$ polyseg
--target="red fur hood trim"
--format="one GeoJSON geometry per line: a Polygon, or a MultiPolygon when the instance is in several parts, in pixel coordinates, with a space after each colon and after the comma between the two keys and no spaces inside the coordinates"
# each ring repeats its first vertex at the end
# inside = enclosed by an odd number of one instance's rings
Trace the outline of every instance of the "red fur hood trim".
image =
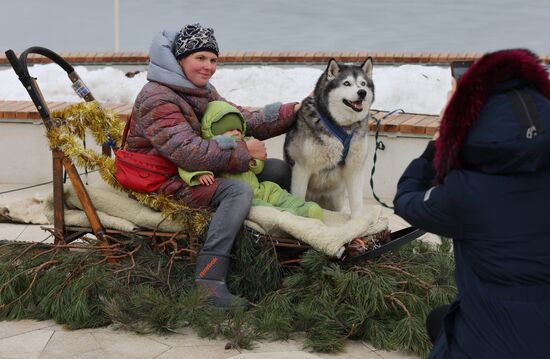
{"type": "Polygon", "coordinates": [[[471,66],[458,82],[456,91],[449,101],[442,118],[439,131],[439,137],[436,142],[436,151],[434,161],[434,166],[437,173],[437,182],[441,182],[444,176],[451,170],[461,168],[459,154],[467,134],[472,125],[477,119],[483,107],[491,95],[497,84],[510,79],[519,79],[538,89],[544,96],[550,99],[550,81],[547,73],[540,60],[534,53],[524,49],[512,49],[486,54],[471,66]]]}

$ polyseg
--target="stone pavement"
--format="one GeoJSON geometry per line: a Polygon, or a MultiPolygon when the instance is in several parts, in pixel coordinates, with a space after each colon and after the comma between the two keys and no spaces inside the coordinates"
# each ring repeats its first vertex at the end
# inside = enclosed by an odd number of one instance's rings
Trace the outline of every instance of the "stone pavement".
{"type": "Polygon", "coordinates": [[[212,340],[200,338],[190,329],[185,329],[178,333],[167,335],[139,335],[132,332],[108,328],[86,329],[72,331],[67,330],[51,321],[21,320],[23,321],[0,321],[0,359],[38,359],[83,358],[98,359],[108,358],[151,359],[223,359],[227,358],[240,359],[314,359],[318,358],[331,359],[410,359],[417,358],[400,353],[376,350],[366,343],[357,341],[348,341],[345,352],[338,354],[321,354],[304,351],[299,341],[277,342],[258,342],[253,350],[225,349],[225,342],[221,340],[212,340]]]}
{"type": "MultiPolygon", "coordinates": [[[[299,337],[296,341],[258,342],[253,350],[225,349],[225,340],[211,340],[200,338],[191,330],[187,328],[178,333],[167,335],[141,335],[111,327],[70,331],[52,321],[44,321],[23,320],[21,321],[0,321],[0,359],[92,358],[97,359],[109,358],[180,359],[223,359],[227,358],[242,359],[313,359],[317,358],[332,359],[413,359],[417,357],[397,352],[388,352],[374,349],[368,343],[357,341],[347,341],[345,353],[335,354],[327,354],[311,353],[303,349],[299,337]]],[[[45,232],[37,225],[0,223],[0,240],[39,241],[49,237],[49,233],[45,232]]],[[[51,184],[39,187],[0,195],[0,206],[35,195],[45,195],[51,191],[51,184]]],[[[390,221],[390,229],[395,230],[408,226],[403,220],[392,214],[391,210],[384,209],[390,221]]],[[[15,188],[24,187],[16,184],[0,185],[0,193],[15,188]]],[[[424,235],[426,240],[435,240],[434,236],[424,235]]]]}

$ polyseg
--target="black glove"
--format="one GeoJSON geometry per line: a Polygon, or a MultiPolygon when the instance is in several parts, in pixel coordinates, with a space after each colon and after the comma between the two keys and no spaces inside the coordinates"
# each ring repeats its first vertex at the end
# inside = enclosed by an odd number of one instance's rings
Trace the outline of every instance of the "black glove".
{"type": "Polygon", "coordinates": [[[435,153],[435,142],[436,141],[432,140],[430,141],[429,141],[427,146],[424,151],[420,156],[420,158],[427,159],[425,160],[431,161],[433,160],[435,153]]]}

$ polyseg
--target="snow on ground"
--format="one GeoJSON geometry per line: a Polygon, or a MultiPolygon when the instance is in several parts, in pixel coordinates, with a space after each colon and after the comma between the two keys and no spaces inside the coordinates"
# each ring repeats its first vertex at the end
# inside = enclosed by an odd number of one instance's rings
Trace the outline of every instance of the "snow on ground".
{"type": "MultiPolygon", "coordinates": [[[[318,78],[323,71],[320,67],[308,66],[244,66],[240,67],[220,66],[211,81],[221,95],[231,101],[243,106],[252,106],[257,107],[279,101],[283,102],[300,101],[312,91],[318,78]]],[[[448,67],[413,65],[389,66],[375,66],[373,73],[376,97],[373,108],[380,110],[391,110],[399,108],[411,113],[438,114],[445,103],[447,92],[451,85],[450,73],[448,67]]],[[[134,100],[141,88],[147,81],[145,72],[141,72],[132,78],[128,78],[122,70],[114,67],[106,67],[99,69],[88,69],[81,65],[74,68],[100,102],[130,103],[134,100]]],[[[36,77],[45,99],[49,101],[79,102],[79,98],[72,91],[70,81],[64,71],[55,64],[30,66],[29,71],[32,77],[36,77]]],[[[6,68],[0,71],[0,100],[31,100],[11,68],[6,68]]]]}

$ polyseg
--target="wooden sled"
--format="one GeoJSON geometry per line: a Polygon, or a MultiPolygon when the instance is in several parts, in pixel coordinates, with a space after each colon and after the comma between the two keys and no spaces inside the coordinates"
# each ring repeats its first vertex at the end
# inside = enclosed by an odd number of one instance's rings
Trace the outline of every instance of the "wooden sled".
{"type": "MultiPolygon", "coordinates": [[[[107,247],[110,243],[110,238],[115,238],[122,235],[140,236],[151,239],[153,246],[161,250],[165,249],[176,241],[189,248],[189,253],[197,253],[200,245],[197,236],[185,232],[170,233],[148,230],[136,231],[129,233],[104,228],[99,218],[96,210],[73,162],[62,150],[51,148],[53,163],[53,196],[54,218],[53,229],[49,229],[54,236],[54,244],[67,244],[91,233],[107,247]],[[66,172],[90,224],[90,228],[74,227],[66,226],[65,222],[63,196],[64,190],[64,179],[63,170],[66,172]]],[[[60,126],[58,122],[53,118],[35,79],[29,75],[27,64],[27,57],[31,54],[37,54],[47,57],[66,71],[76,93],[87,102],[95,101],[94,97],[71,65],[55,52],[43,47],[31,47],[21,53],[19,57],[11,50],[6,51],[6,56],[32,100],[40,115],[48,131],[60,126]]],[[[366,237],[358,238],[347,245],[342,259],[359,262],[375,258],[388,251],[393,250],[421,236],[425,232],[412,227],[394,232],[385,231],[366,237]]],[[[255,238],[275,247],[282,261],[286,263],[294,263],[299,261],[299,256],[311,247],[295,238],[265,235],[247,228],[246,230],[252,231],[255,238]]],[[[102,146],[102,154],[111,157],[111,147],[105,142],[102,146]]]]}

